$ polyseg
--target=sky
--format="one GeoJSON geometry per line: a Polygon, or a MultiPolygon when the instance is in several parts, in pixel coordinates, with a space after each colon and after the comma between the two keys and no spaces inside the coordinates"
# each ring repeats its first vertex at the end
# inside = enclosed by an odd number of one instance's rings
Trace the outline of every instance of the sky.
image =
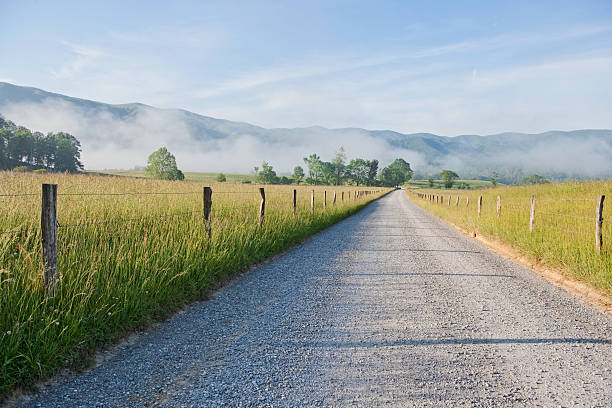
{"type": "Polygon", "coordinates": [[[404,133],[427,132],[450,136],[462,134],[490,134],[509,131],[534,132],[612,127],[612,1],[316,1],[99,1],[0,1],[0,80],[68,95],[110,103],[140,102],[163,108],[183,108],[206,116],[246,122],[266,127],[361,127],[371,129],[390,129],[404,133]]]}

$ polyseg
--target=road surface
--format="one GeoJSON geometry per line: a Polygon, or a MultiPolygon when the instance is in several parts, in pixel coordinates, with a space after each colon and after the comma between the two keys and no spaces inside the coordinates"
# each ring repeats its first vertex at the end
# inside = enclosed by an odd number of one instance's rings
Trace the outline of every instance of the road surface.
{"type": "Polygon", "coordinates": [[[235,279],[215,294],[212,300],[196,304],[167,321],[106,353],[106,361],[87,373],[60,380],[37,395],[16,404],[25,407],[121,407],[125,406],[200,407],[275,407],[570,406],[612,406],[612,317],[601,313],[519,265],[505,259],[424,212],[409,201],[403,191],[397,191],[367,206],[363,211],[318,234],[301,245],[235,279]]]}

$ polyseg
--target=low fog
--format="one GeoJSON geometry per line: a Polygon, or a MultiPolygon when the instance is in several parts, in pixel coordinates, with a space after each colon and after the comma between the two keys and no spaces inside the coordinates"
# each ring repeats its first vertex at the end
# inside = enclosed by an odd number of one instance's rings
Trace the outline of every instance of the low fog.
{"type": "MultiPolygon", "coordinates": [[[[185,171],[249,173],[264,160],[270,162],[279,174],[290,174],[296,165],[304,166],[303,158],[313,153],[319,154],[323,160],[331,160],[339,147],[343,146],[348,158],[379,159],[381,168],[400,156],[408,161],[420,176],[436,175],[442,169],[453,169],[463,178],[486,177],[497,171],[503,180],[516,182],[520,176],[536,173],[555,179],[612,177],[612,132],[608,131],[604,136],[589,131],[583,134],[556,132],[539,136],[514,134],[487,137],[487,143],[481,138],[462,141],[465,145],[446,146],[440,152],[426,160],[424,150],[417,152],[428,140],[415,147],[410,136],[396,135],[390,138],[380,135],[375,136],[364,129],[339,129],[333,130],[317,127],[294,129],[266,129],[244,123],[233,122],[203,117],[183,110],[164,110],[138,104],[122,105],[108,105],[84,101],[75,102],[48,97],[40,102],[13,103],[0,107],[2,115],[19,125],[43,132],[67,131],[77,137],[82,143],[82,159],[87,169],[129,169],[145,165],[149,154],[165,145],[176,157],[179,168],[185,171]],[[453,154],[442,153],[447,147],[453,154]]],[[[446,141],[460,141],[461,137],[446,141]]]]}
{"type": "Polygon", "coordinates": [[[49,98],[39,103],[15,103],[1,107],[0,111],[7,119],[31,129],[44,132],[55,131],[66,131],[77,137],[82,145],[82,161],[87,169],[129,169],[146,164],[148,155],[164,145],[176,156],[178,167],[185,171],[248,173],[265,160],[271,163],[278,172],[290,173],[296,165],[304,166],[303,158],[315,152],[325,160],[330,160],[342,145],[348,158],[361,157],[367,159],[378,159],[382,165],[389,163],[399,156],[415,164],[424,164],[419,154],[412,151],[392,148],[387,142],[373,138],[360,130],[336,132],[321,128],[295,129],[284,131],[279,129],[269,132],[265,129],[229,121],[230,126],[224,127],[224,121],[215,121],[216,131],[228,136],[223,138],[194,129],[186,112],[179,110],[163,110],[141,105],[128,105],[130,114],[122,118],[107,109],[91,109],[68,101],[49,98]]]}

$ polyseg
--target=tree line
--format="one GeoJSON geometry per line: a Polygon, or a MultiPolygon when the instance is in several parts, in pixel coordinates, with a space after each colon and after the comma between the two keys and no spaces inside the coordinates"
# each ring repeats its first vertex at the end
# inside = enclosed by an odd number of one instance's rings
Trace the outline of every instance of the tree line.
{"type": "Polygon", "coordinates": [[[44,169],[49,171],[66,172],[77,172],[84,168],[80,160],[81,144],[75,137],[65,132],[50,132],[45,135],[40,132],[30,130],[22,126],[18,126],[0,116],[0,170],[31,170],[44,169]]]}
{"type": "Polygon", "coordinates": [[[315,153],[303,159],[307,172],[299,165],[294,168],[293,173],[290,177],[284,176],[279,177],[269,163],[265,161],[260,166],[253,167],[257,182],[265,184],[299,184],[322,185],[341,185],[348,184],[360,186],[387,186],[391,187],[398,186],[411,179],[413,172],[408,162],[399,158],[379,172],[379,160],[368,160],[360,158],[351,159],[348,163],[344,149],[341,147],[332,160],[328,162],[321,160],[320,156],[315,153]]]}

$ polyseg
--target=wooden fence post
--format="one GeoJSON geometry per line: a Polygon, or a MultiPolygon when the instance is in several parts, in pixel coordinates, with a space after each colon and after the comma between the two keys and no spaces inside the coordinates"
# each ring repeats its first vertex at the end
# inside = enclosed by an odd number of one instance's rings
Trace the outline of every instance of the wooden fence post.
{"type": "Polygon", "coordinates": [[[448,199],[448,205],[450,208],[451,204],[451,197],[449,194],[448,199]]]}
{"type": "Polygon", "coordinates": [[[315,192],[313,189],[311,192],[311,214],[314,215],[315,201],[315,192]]]}
{"type": "Polygon", "coordinates": [[[296,215],[297,213],[297,193],[296,189],[293,189],[293,203],[292,201],[293,207],[293,214],[296,215]]]}
{"type": "Polygon", "coordinates": [[[337,195],[336,191],[334,191],[333,198],[333,204],[335,207],[336,203],[337,195]]]}
{"type": "Polygon", "coordinates": [[[501,198],[498,194],[497,199],[497,216],[498,220],[500,218],[501,206],[501,198]]]}
{"type": "Polygon", "coordinates": [[[42,184],[41,219],[42,253],[44,271],[43,278],[45,286],[50,296],[54,296],[56,291],[57,281],[57,188],[57,184],[42,184]]]}
{"type": "Polygon", "coordinates": [[[482,215],[481,214],[482,200],[482,196],[483,195],[479,196],[478,203],[478,216],[482,215]]]}
{"type": "Polygon", "coordinates": [[[605,198],[605,195],[600,195],[598,199],[596,210],[596,227],[595,231],[596,239],[596,249],[600,254],[602,250],[602,243],[603,239],[602,235],[603,213],[603,206],[605,198]]]}
{"type": "Polygon", "coordinates": [[[457,195],[456,202],[456,207],[460,206],[459,205],[459,201],[460,197],[458,196],[457,195]]]}
{"type": "Polygon", "coordinates": [[[323,209],[326,210],[326,205],[327,195],[326,190],[324,190],[323,201],[323,209]]]}
{"type": "Polygon", "coordinates": [[[529,229],[532,233],[534,228],[535,214],[536,196],[534,195],[532,195],[531,205],[530,214],[530,218],[529,229]]]}
{"type": "Polygon", "coordinates": [[[211,238],[211,224],[210,220],[212,201],[212,191],[211,187],[203,187],[203,209],[204,227],[207,232],[209,241],[211,238]]]}
{"type": "Polygon", "coordinates": [[[466,197],[466,208],[469,207],[469,197],[466,197]]]}
{"type": "Polygon", "coordinates": [[[341,194],[341,201],[343,204],[344,200],[344,191],[342,191],[341,194]]]}
{"type": "Polygon", "coordinates": [[[266,202],[265,196],[265,192],[263,187],[262,186],[259,190],[261,197],[261,199],[259,217],[258,224],[259,222],[259,227],[263,227],[264,220],[265,214],[265,200],[266,202]]]}

